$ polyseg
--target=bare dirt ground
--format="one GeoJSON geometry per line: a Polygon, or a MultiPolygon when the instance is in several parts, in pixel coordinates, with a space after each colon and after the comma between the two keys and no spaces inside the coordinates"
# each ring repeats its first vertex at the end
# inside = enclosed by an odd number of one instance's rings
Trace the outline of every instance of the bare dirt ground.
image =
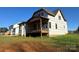
{"type": "Polygon", "coordinates": [[[20,43],[7,44],[4,44],[0,45],[0,52],[52,52],[50,51],[54,52],[52,51],[57,51],[57,48],[54,47],[53,49],[53,47],[48,45],[47,43],[39,42],[20,42],[22,43],[18,42],[20,43]]]}
{"type": "Polygon", "coordinates": [[[79,52],[79,34],[70,34],[66,35],[53,37],[49,37],[45,36],[41,38],[39,37],[28,37],[14,36],[0,36],[0,52],[79,52]]]}

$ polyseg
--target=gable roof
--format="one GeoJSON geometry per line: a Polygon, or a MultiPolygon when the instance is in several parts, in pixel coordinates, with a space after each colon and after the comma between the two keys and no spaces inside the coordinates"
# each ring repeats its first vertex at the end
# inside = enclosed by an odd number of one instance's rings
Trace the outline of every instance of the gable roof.
{"type": "Polygon", "coordinates": [[[13,25],[11,25],[10,24],[9,29],[12,29],[13,27],[13,25]]]}
{"type": "Polygon", "coordinates": [[[67,20],[65,19],[63,14],[60,9],[54,10],[56,11],[51,12],[44,8],[42,8],[40,9],[35,12],[34,13],[33,15],[42,10],[46,12],[48,14],[54,17],[55,17],[58,12],[59,11],[60,11],[62,16],[64,19],[65,22],[67,20]]]}
{"type": "Polygon", "coordinates": [[[35,12],[34,13],[33,15],[37,13],[38,12],[43,10],[44,11],[48,14],[52,16],[55,16],[53,13],[44,8],[42,8],[40,9],[35,12]]]}
{"type": "Polygon", "coordinates": [[[61,10],[59,9],[53,11],[55,16],[58,12],[59,10],[61,14],[64,20],[64,21],[68,21],[64,18],[64,16],[61,10]]]}

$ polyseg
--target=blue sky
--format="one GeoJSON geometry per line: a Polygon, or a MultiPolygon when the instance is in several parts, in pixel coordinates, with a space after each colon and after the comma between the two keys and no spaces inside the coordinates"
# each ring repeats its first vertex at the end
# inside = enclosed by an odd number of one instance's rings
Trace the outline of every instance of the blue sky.
{"type": "MultiPolygon", "coordinates": [[[[0,7],[0,27],[8,27],[13,24],[24,21],[27,21],[32,15],[36,10],[41,9],[37,7],[0,7]]],[[[74,7],[70,8],[72,7],[46,7],[47,10],[48,8],[48,10],[53,12],[53,11],[57,9],[61,9],[62,12],[64,16],[68,23],[68,29],[71,30],[75,30],[79,25],[79,8],[77,7],[78,8],[74,7]]]]}

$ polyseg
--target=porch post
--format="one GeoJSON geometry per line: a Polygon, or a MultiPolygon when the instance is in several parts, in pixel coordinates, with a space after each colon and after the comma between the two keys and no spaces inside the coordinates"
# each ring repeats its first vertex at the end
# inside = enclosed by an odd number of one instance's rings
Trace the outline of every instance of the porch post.
{"type": "Polygon", "coordinates": [[[40,17],[40,27],[41,33],[40,34],[42,38],[42,19],[40,17]]]}

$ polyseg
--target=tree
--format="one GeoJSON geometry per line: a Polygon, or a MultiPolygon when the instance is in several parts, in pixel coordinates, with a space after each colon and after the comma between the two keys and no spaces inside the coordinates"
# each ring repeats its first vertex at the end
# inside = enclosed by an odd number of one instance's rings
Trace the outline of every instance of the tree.
{"type": "Polygon", "coordinates": [[[76,31],[73,32],[75,33],[79,33],[79,25],[76,31]]]}
{"type": "Polygon", "coordinates": [[[8,31],[8,29],[4,27],[2,28],[0,28],[0,33],[3,33],[8,31]]]}
{"type": "Polygon", "coordinates": [[[79,27],[78,25],[77,32],[79,32],[79,27]]]}

